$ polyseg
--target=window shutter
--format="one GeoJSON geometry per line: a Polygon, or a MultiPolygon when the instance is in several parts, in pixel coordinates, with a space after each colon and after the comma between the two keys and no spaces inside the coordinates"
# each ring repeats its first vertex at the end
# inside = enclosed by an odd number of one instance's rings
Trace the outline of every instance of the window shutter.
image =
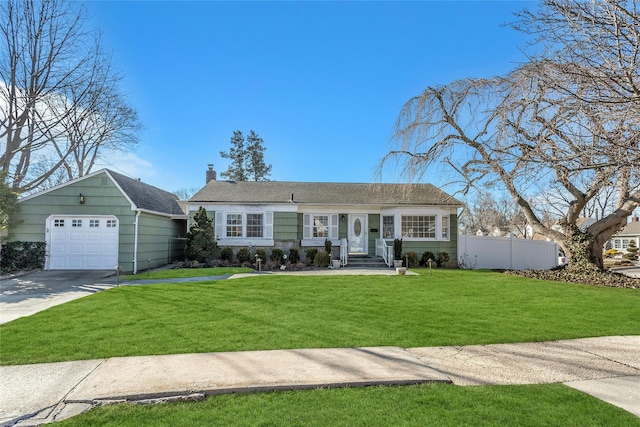
{"type": "Polygon", "coordinates": [[[226,237],[224,233],[224,213],[220,211],[216,211],[215,214],[215,237],[218,238],[222,238],[226,237]]]}
{"type": "Polygon", "coordinates": [[[330,217],[330,230],[329,235],[330,239],[337,239],[338,237],[338,225],[339,227],[338,220],[338,214],[331,214],[330,217]]]}
{"type": "Polygon", "coordinates": [[[303,238],[306,239],[310,239],[312,236],[311,215],[309,214],[304,214],[303,219],[303,238]]]}
{"type": "Polygon", "coordinates": [[[264,216],[264,222],[265,220],[264,229],[264,238],[271,239],[273,238],[273,222],[274,216],[273,212],[266,212],[264,216]]]}

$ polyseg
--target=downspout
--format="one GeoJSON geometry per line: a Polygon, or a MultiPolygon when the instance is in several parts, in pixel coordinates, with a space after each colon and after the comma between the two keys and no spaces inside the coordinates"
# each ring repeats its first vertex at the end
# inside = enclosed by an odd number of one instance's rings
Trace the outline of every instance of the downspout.
{"type": "Polygon", "coordinates": [[[141,209],[137,209],[134,224],[134,243],[133,266],[133,275],[137,274],[137,263],[138,239],[138,235],[139,217],[141,213],[141,209]]]}

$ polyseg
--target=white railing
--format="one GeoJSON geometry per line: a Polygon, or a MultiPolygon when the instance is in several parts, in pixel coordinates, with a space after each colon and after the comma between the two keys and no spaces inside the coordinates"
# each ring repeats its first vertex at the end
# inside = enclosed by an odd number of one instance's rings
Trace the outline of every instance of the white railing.
{"type": "Polygon", "coordinates": [[[348,243],[346,238],[342,238],[341,240],[340,238],[340,256],[341,266],[346,266],[348,263],[348,243]]]}
{"type": "Polygon", "coordinates": [[[381,256],[387,266],[391,267],[393,263],[393,247],[386,244],[386,241],[383,239],[376,239],[376,256],[381,256]]]}

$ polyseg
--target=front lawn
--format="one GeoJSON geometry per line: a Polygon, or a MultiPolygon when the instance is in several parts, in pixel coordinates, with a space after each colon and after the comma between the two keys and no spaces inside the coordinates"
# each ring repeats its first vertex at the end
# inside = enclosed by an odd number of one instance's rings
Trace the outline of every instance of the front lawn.
{"type": "Polygon", "coordinates": [[[478,426],[504,426],[508,425],[527,426],[640,426],[640,418],[588,395],[559,384],[515,386],[462,387],[441,385],[331,389],[236,395],[215,396],[199,402],[156,405],[118,405],[97,408],[59,424],[63,426],[203,426],[222,425],[245,426],[478,426]]]}
{"type": "Polygon", "coordinates": [[[217,267],[213,268],[193,268],[171,269],[166,269],[146,272],[142,272],[138,274],[121,276],[120,280],[132,281],[133,280],[149,280],[181,278],[201,277],[224,276],[242,273],[247,273],[256,272],[253,269],[241,267],[217,267]]]}
{"type": "Polygon", "coordinates": [[[435,270],[432,276],[426,270],[421,276],[306,276],[262,275],[241,279],[208,282],[117,287],[52,308],[35,315],[0,325],[0,363],[4,365],[141,355],[296,348],[372,346],[392,346],[411,347],[525,342],[611,335],[640,335],[640,291],[629,289],[605,288],[534,280],[485,271],[435,270]]]}

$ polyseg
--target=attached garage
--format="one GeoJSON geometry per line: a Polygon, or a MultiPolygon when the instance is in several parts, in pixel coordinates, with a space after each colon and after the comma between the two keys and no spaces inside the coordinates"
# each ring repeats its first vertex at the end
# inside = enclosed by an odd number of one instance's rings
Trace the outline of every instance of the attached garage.
{"type": "Polygon", "coordinates": [[[47,257],[48,264],[45,269],[69,269],[78,270],[113,269],[118,263],[119,224],[116,216],[58,215],[53,215],[47,218],[46,229],[46,240],[49,253],[47,257]]]}
{"type": "Polygon", "coordinates": [[[186,233],[187,217],[176,195],[107,169],[103,169],[66,183],[19,199],[19,224],[10,231],[9,241],[46,242],[45,269],[58,270],[115,270],[116,266],[124,273],[136,273],[141,269],[154,268],[171,262],[184,254],[173,249],[186,233]]]}

